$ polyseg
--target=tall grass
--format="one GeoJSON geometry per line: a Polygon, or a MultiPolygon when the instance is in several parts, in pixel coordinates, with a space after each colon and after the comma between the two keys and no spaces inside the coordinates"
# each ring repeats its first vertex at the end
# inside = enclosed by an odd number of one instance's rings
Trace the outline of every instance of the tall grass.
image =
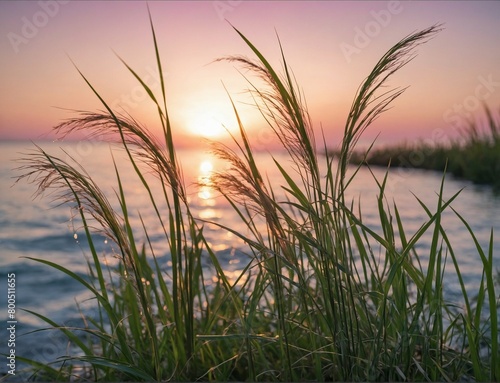
{"type": "MultiPolygon", "coordinates": [[[[81,114],[55,128],[61,135],[82,130],[92,134],[117,135],[153,207],[173,264],[170,271],[156,257],[158,240],[152,241],[146,221],[139,227],[133,227],[120,172],[116,170],[118,210],[83,168],[40,149],[24,158],[23,176],[38,185],[40,194],[55,189],[62,202],[77,204],[92,256],[87,279],[59,265],[40,259],[33,260],[54,267],[83,285],[94,296],[100,312],[97,318],[87,318],[86,338],[38,314],[54,330],[62,331],[77,351],[47,366],[32,361],[42,379],[80,379],[84,372],[94,380],[266,380],[353,380],[499,380],[497,304],[493,281],[492,248],[482,249],[466,221],[462,220],[475,243],[484,268],[484,278],[475,300],[466,290],[452,244],[441,224],[441,217],[459,193],[444,201],[442,189],[433,208],[420,202],[428,218],[414,234],[406,232],[397,207],[386,202],[384,195],[386,179],[377,180],[380,192],[377,200],[380,222],[378,231],[365,225],[358,207],[346,198],[346,191],[358,171],[348,166],[353,149],[364,130],[402,93],[402,89],[386,90],[388,78],[413,58],[416,47],[433,37],[441,28],[434,26],[405,37],[382,57],[358,90],[346,122],[339,160],[318,156],[312,126],[301,94],[283,54],[283,74],[279,75],[255,46],[236,30],[256,56],[256,61],[238,56],[225,58],[247,68],[259,78],[250,87],[260,111],[292,160],[292,171],[275,159],[274,163],[281,176],[280,189],[275,191],[260,168],[235,104],[231,100],[239,129],[231,147],[214,142],[213,152],[229,164],[228,170],[215,175],[214,185],[231,205],[248,230],[244,234],[224,225],[195,220],[190,206],[175,149],[174,132],[168,116],[163,77],[160,100],[128,65],[155,105],[163,131],[161,143],[132,118],[116,114],[82,74],[89,87],[101,101],[105,111],[81,114]],[[243,239],[251,259],[236,280],[229,280],[202,231],[210,223],[243,239]],[[121,260],[117,269],[106,267],[93,242],[96,227],[115,243],[121,260]],[[450,303],[443,298],[444,267],[451,262],[461,283],[463,301],[450,303]],[[417,244],[426,233],[432,233],[432,246],[424,252],[417,244]],[[145,174],[152,171],[161,186],[162,193],[154,193],[153,181],[145,174]],[[213,275],[207,276],[202,270],[208,261],[213,275]],[[144,243],[139,242],[138,230],[143,232],[144,243]],[[376,242],[381,252],[373,250],[376,242]]],[[[154,29],[151,24],[159,74],[162,70],[154,29]]]]}

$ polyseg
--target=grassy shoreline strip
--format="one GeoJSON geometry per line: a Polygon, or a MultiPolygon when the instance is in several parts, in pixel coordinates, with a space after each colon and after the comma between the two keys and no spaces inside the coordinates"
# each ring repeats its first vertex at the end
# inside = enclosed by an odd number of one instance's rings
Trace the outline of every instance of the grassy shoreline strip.
{"type": "MultiPolygon", "coordinates": [[[[372,150],[368,153],[358,151],[354,153],[351,159],[352,163],[360,163],[372,166],[414,168],[418,169],[433,170],[441,172],[446,168],[449,173],[459,178],[469,180],[474,183],[492,185],[496,191],[500,191],[500,116],[493,114],[489,108],[485,106],[485,122],[471,121],[469,125],[460,138],[446,144],[438,144],[432,145],[422,141],[392,145],[372,150]]],[[[336,155],[341,155],[337,151],[336,155]]]]}

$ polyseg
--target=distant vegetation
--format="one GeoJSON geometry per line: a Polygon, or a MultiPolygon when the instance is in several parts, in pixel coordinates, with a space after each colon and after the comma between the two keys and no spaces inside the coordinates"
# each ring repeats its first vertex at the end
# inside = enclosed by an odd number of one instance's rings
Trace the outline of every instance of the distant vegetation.
{"type": "MultiPolygon", "coordinates": [[[[257,104],[294,165],[288,173],[284,164],[274,161],[280,176],[280,189],[275,191],[255,162],[253,149],[235,107],[240,133],[234,137],[235,149],[214,143],[214,153],[227,162],[229,169],[217,174],[212,185],[225,197],[248,230],[239,233],[229,226],[197,220],[192,213],[175,150],[175,135],[167,113],[165,85],[161,77],[161,95],[155,95],[130,67],[130,72],[145,89],[156,108],[164,134],[162,143],[130,117],[118,115],[84,77],[102,103],[105,111],[81,114],[57,127],[59,134],[81,131],[103,135],[118,134],[156,215],[153,228],[139,216],[141,225],[133,226],[127,199],[127,192],[116,169],[116,194],[107,196],[79,165],[50,154],[40,148],[24,158],[22,178],[32,179],[41,193],[54,191],[62,201],[77,206],[90,250],[89,273],[86,277],[44,259],[32,259],[64,272],[87,289],[94,298],[100,315],[85,318],[85,328],[67,328],[37,313],[52,331],[62,331],[68,339],[68,354],[46,366],[31,360],[37,380],[172,381],[483,381],[500,379],[497,307],[492,245],[483,250],[466,221],[456,211],[477,249],[477,257],[484,270],[477,293],[467,292],[452,242],[441,222],[442,213],[450,208],[458,193],[445,201],[442,190],[433,206],[420,205],[427,215],[416,232],[406,231],[396,205],[388,205],[384,195],[386,179],[377,180],[380,194],[374,201],[379,211],[379,229],[364,224],[362,212],[345,196],[347,188],[357,173],[348,168],[350,155],[363,132],[401,92],[387,89],[387,79],[412,59],[415,48],[436,34],[440,28],[436,25],[405,37],[385,53],[356,93],[346,124],[339,158],[317,155],[310,119],[287,63],[283,58],[281,76],[241,32],[236,31],[256,56],[256,61],[239,56],[226,58],[255,74],[260,81],[252,89],[257,104]],[[208,224],[243,239],[249,261],[234,280],[228,277],[204,232],[208,224]],[[93,241],[96,232],[114,242],[118,267],[109,266],[93,241]],[[460,287],[458,300],[449,303],[444,296],[444,267],[454,270],[460,287]],[[160,263],[158,243],[168,247],[169,262],[160,263]],[[157,195],[147,174],[152,172],[161,187],[157,195]],[[429,233],[432,238],[431,246],[421,246],[422,238],[429,233]]],[[[154,30],[151,24],[159,74],[163,74],[154,30]]]]}
{"type": "Polygon", "coordinates": [[[386,167],[390,164],[393,167],[418,168],[432,170],[436,170],[441,172],[445,170],[457,177],[469,180],[477,184],[487,184],[492,185],[496,191],[500,191],[500,119],[491,112],[489,108],[485,107],[485,125],[475,122],[470,122],[469,127],[463,133],[462,138],[445,145],[441,144],[433,145],[422,142],[417,142],[413,144],[406,143],[373,150],[367,154],[363,152],[355,152],[351,158],[352,162],[386,167]]]}

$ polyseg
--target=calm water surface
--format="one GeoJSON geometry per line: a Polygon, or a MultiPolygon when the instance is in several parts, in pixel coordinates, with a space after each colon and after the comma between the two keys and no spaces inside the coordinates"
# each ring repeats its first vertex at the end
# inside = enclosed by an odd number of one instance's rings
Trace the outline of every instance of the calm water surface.
{"type": "MultiPolygon", "coordinates": [[[[16,310],[17,327],[16,351],[18,355],[37,358],[45,363],[66,352],[67,345],[58,333],[49,331],[30,333],[44,326],[42,321],[20,308],[29,309],[49,317],[60,324],[78,326],[81,322],[79,309],[92,315],[93,304],[81,286],[62,274],[28,259],[32,257],[54,261],[85,277],[87,269],[87,258],[90,254],[86,248],[83,230],[72,205],[57,206],[53,201],[54,195],[33,199],[36,186],[23,181],[13,186],[16,163],[12,161],[34,146],[29,143],[0,143],[0,252],[1,281],[0,319],[2,324],[0,354],[7,351],[5,324],[7,320],[7,273],[16,273],[16,310]]],[[[421,199],[431,210],[435,210],[442,176],[438,173],[415,170],[393,169],[387,184],[387,201],[391,207],[395,200],[402,217],[408,237],[415,233],[425,221],[426,215],[414,195],[421,199]]],[[[246,230],[228,204],[209,187],[195,188],[194,183],[208,178],[213,171],[223,169],[225,165],[206,151],[179,151],[186,184],[190,185],[189,190],[192,209],[200,219],[214,221],[243,232],[246,230]]],[[[494,229],[494,260],[496,268],[500,267],[500,198],[494,195],[489,187],[482,187],[449,178],[445,185],[445,198],[450,197],[459,190],[463,190],[452,206],[463,216],[473,229],[486,252],[491,230],[494,229]]],[[[50,153],[64,157],[70,154],[87,169],[97,183],[112,197],[116,186],[109,145],[96,143],[62,144],[41,144],[50,153]],[[59,146],[64,147],[68,154],[61,152],[59,146]]],[[[443,224],[457,254],[468,289],[474,291],[478,286],[483,268],[477,250],[465,227],[450,209],[444,213],[443,224]]],[[[230,277],[235,275],[249,262],[244,253],[244,244],[234,236],[213,226],[206,225],[205,233],[230,277]]],[[[367,169],[362,169],[350,188],[349,197],[360,202],[364,222],[377,230],[379,220],[376,200],[378,191],[376,184],[367,169]]],[[[154,213],[148,204],[148,198],[134,175],[125,164],[124,152],[115,148],[113,154],[122,172],[123,181],[127,189],[127,202],[132,213],[140,210],[146,222],[155,222],[154,213]]],[[[271,180],[279,179],[268,156],[263,154],[259,161],[271,180]]],[[[446,295],[452,299],[459,289],[450,267],[446,295]]],[[[112,245],[103,237],[97,237],[100,253],[112,253],[112,245]]],[[[156,251],[161,261],[168,264],[169,256],[166,246],[158,242],[156,251]]],[[[424,255],[430,244],[430,234],[417,243],[424,255]]],[[[161,238],[160,227],[151,223],[150,236],[161,238]]],[[[373,169],[375,176],[381,180],[384,174],[383,169],[373,169]]],[[[133,213],[136,226],[141,228],[137,213],[133,213]]],[[[0,363],[0,373],[6,373],[5,363],[0,363]]],[[[279,162],[286,163],[287,159],[278,155],[279,162]]],[[[115,261],[112,257],[108,257],[109,262],[115,261]]]]}

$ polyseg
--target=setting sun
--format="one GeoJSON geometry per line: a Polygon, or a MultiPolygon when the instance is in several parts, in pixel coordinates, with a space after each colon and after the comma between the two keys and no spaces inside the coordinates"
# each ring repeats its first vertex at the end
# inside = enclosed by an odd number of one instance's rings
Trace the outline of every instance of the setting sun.
{"type": "Polygon", "coordinates": [[[194,135],[212,139],[216,138],[220,138],[227,135],[228,130],[231,131],[231,126],[234,125],[234,118],[227,113],[220,106],[217,105],[213,106],[206,106],[195,111],[187,117],[186,125],[190,133],[194,135]]]}
{"type": "Polygon", "coordinates": [[[213,166],[212,162],[208,160],[204,160],[200,165],[200,172],[205,176],[210,175],[210,174],[213,170],[213,166]]]}

